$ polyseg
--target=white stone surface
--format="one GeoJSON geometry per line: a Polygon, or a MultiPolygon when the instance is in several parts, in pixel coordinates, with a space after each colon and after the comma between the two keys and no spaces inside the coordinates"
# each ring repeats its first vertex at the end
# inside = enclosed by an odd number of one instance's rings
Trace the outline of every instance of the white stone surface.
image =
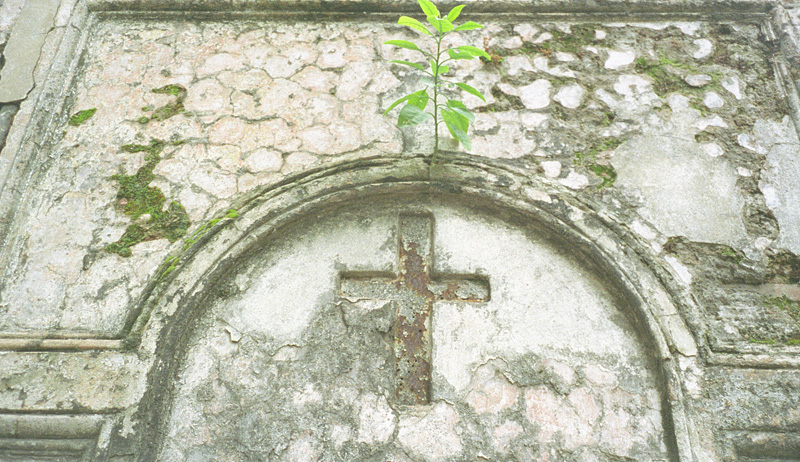
{"type": "Polygon", "coordinates": [[[713,50],[713,45],[711,41],[707,39],[697,39],[692,42],[698,48],[693,54],[694,59],[701,59],[705,58],[711,54],[713,50]]]}
{"type": "Polygon", "coordinates": [[[552,178],[556,178],[560,175],[562,167],[561,162],[557,161],[545,161],[541,163],[542,167],[546,176],[552,178]]]}
{"type": "Polygon", "coordinates": [[[530,84],[523,87],[519,88],[520,96],[522,102],[525,107],[529,109],[541,109],[547,107],[550,103],[551,83],[545,79],[539,79],[530,84]]]}
{"type": "Polygon", "coordinates": [[[710,91],[705,93],[704,97],[703,102],[708,108],[712,109],[716,109],[720,108],[724,106],[724,99],[717,93],[713,91],[710,91]]]}
{"type": "Polygon", "coordinates": [[[702,146],[708,155],[712,157],[716,157],[723,156],[724,152],[723,148],[716,143],[704,143],[702,146]]]}
{"type": "Polygon", "coordinates": [[[534,70],[529,57],[523,54],[518,55],[514,55],[504,59],[503,64],[505,66],[507,66],[509,75],[514,76],[519,75],[524,72],[533,72],[534,70]]]}
{"type": "Polygon", "coordinates": [[[538,56],[532,59],[534,68],[545,73],[559,77],[575,78],[576,76],[575,72],[564,65],[557,65],[553,67],[550,67],[550,62],[549,58],[542,56],[538,56]]]}
{"type": "Polygon", "coordinates": [[[787,115],[781,123],[767,122],[757,122],[754,128],[754,134],[760,142],[771,144],[767,152],[767,166],[766,171],[759,184],[760,188],[764,194],[767,204],[773,211],[780,227],[780,233],[777,246],[788,249],[796,254],[800,254],[800,226],[795,225],[800,222],[800,191],[800,142],[787,115]]]}
{"type": "Polygon", "coordinates": [[[702,87],[706,85],[712,81],[711,76],[704,74],[691,74],[686,76],[684,80],[691,86],[696,87],[702,87]]]}
{"type": "Polygon", "coordinates": [[[559,180],[560,183],[569,188],[575,190],[579,190],[584,188],[588,186],[589,182],[588,177],[577,172],[571,169],[566,178],[559,180]]]}
{"type": "Polygon", "coordinates": [[[737,100],[741,100],[743,97],[744,84],[735,76],[729,76],[721,81],[721,85],[734,96],[737,100]]]}
{"type": "Polygon", "coordinates": [[[459,419],[452,405],[440,401],[428,410],[422,409],[419,415],[410,415],[401,420],[397,438],[401,445],[412,454],[418,457],[423,457],[427,460],[440,461],[457,458],[461,451],[463,446],[459,437],[456,433],[456,425],[459,419]]]}
{"type": "Polygon", "coordinates": [[[604,68],[614,70],[622,68],[632,64],[636,56],[635,52],[630,50],[620,51],[612,50],[608,50],[608,57],[604,64],[604,68]]]}
{"type": "Polygon", "coordinates": [[[586,91],[578,84],[561,87],[558,92],[554,95],[553,100],[554,100],[567,108],[572,109],[578,108],[581,104],[586,91]]]}
{"type": "Polygon", "coordinates": [[[641,136],[625,143],[616,150],[612,162],[619,175],[615,184],[622,188],[636,191],[645,201],[640,213],[663,234],[669,236],[684,236],[696,241],[739,245],[747,239],[741,216],[744,202],[736,187],[737,175],[735,169],[722,160],[710,157],[708,152],[696,143],[671,137],[641,136]]]}

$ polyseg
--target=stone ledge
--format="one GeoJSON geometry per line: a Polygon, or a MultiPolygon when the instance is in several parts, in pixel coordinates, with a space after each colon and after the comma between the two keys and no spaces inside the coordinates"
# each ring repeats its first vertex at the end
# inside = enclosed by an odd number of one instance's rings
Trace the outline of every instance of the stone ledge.
{"type": "Polygon", "coordinates": [[[47,458],[44,461],[56,456],[60,460],[86,460],[97,445],[97,440],[105,417],[97,415],[44,415],[0,414],[0,459],[7,460],[15,460],[19,457],[47,458]]]}
{"type": "MultiPolygon", "coordinates": [[[[741,14],[766,14],[778,3],[770,0],[718,0],[714,1],[646,0],[642,1],[620,0],[602,0],[590,4],[565,0],[534,1],[530,0],[501,0],[491,2],[473,1],[467,2],[470,14],[485,13],[495,15],[499,13],[612,13],[628,15],[635,13],[669,13],[682,14],[704,12],[716,15],[734,13],[741,14]]],[[[313,0],[286,1],[282,0],[253,0],[246,2],[234,0],[211,0],[200,2],[193,0],[88,0],[87,5],[91,11],[131,11],[166,12],[170,11],[215,12],[252,12],[270,13],[292,11],[296,13],[332,13],[339,12],[362,13],[395,13],[400,12],[419,13],[419,7],[414,0],[374,1],[332,0],[323,1],[313,0]]],[[[438,4],[445,10],[461,2],[446,1],[438,4]]]]}

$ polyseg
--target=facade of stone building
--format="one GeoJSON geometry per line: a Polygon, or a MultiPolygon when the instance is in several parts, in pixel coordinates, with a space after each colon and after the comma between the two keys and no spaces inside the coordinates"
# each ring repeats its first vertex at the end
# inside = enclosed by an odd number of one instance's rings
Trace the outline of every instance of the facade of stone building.
{"type": "MultiPolygon", "coordinates": [[[[125,0],[6,0],[0,6],[0,460],[5,461],[800,461],[800,5],[790,0],[468,1],[459,18],[486,26],[451,34],[446,46],[477,45],[493,58],[454,61],[446,75],[483,92],[484,100],[462,90],[450,92],[474,113],[469,151],[443,131],[435,160],[432,122],[398,129],[396,111],[383,116],[391,102],[426,85],[419,72],[392,61],[422,62],[415,51],[384,44],[389,40],[431,41],[396,22],[402,14],[425,21],[415,1],[125,0]]],[[[440,2],[445,13],[458,3],[440,2]]]]}

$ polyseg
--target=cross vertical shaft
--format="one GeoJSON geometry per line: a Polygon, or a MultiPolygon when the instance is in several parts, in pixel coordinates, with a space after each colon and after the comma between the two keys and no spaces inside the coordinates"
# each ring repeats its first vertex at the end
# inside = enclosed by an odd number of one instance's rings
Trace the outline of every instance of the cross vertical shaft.
{"type": "Polygon", "coordinates": [[[396,285],[408,298],[409,303],[400,303],[395,321],[395,334],[394,341],[396,381],[395,396],[399,402],[418,404],[428,402],[430,394],[432,343],[431,338],[431,316],[435,295],[429,288],[432,260],[433,221],[424,217],[404,214],[400,216],[398,237],[399,275],[396,285]]]}
{"type": "Polygon", "coordinates": [[[433,277],[433,251],[434,223],[432,214],[418,214],[404,213],[399,215],[397,239],[397,269],[395,274],[358,273],[346,272],[341,274],[339,280],[341,296],[348,298],[360,298],[392,300],[397,308],[393,326],[393,344],[395,368],[395,385],[394,398],[397,403],[407,405],[427,404],[430,400],[432,373],[432,348],[431,323],[433,305],[437,300],[472,302],[485,302],[489,300],[489,285],[487,280],[478,276],[449,275],[433,277]]]}

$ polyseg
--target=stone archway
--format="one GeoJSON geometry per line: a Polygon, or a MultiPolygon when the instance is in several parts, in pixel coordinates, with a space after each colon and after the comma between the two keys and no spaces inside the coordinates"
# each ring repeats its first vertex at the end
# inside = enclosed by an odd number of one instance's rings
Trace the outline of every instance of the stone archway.
{"type": "MultiPolygon", "coordinates": [[[[552,460],[605,460],[610,457],[628,457],[638,460],[674,460],[687,452],[679,402],[663,333],[653,330],[652,310],[637,293],[644,277],[631,283],[624,275],[625,265],[547,212],[533,213],[494,193],[501,191],[489,182],[474,190],[464,183],[457,189],[440,180],[400,181],[382,171],[384,180],[364,186],[348,185],[349,194],[327,190],[324,198],[305,210],[276,226],[251,214],[251,225],[267,230],[227,240],[226,269],[204,279],[180,296],[185,301],[161,336],[162,343],[172,340],[182,355],[155,367],[143,412],[152,412],[165,440],[142,460],[183,460],[192,457],[285,460],[459,460],[510,458],[552,460]],[[404,306],[395,292],[402,284],[403,241],[416,240],[423,260],[430,256],[427,287],[434,295],[430,327],[430,395],[419,403],[408,403],[398,396],[398,318],[404,306]],[[379,286],[355,295],[352,280],[379,286]],[[165,384],[174,390],[168,396],[152,399],[165,384]]],[[[190,263],[183,285],[192,280],[190,263]]],[[[507,185],[513,174],[497,180],[507,185]]]]}

